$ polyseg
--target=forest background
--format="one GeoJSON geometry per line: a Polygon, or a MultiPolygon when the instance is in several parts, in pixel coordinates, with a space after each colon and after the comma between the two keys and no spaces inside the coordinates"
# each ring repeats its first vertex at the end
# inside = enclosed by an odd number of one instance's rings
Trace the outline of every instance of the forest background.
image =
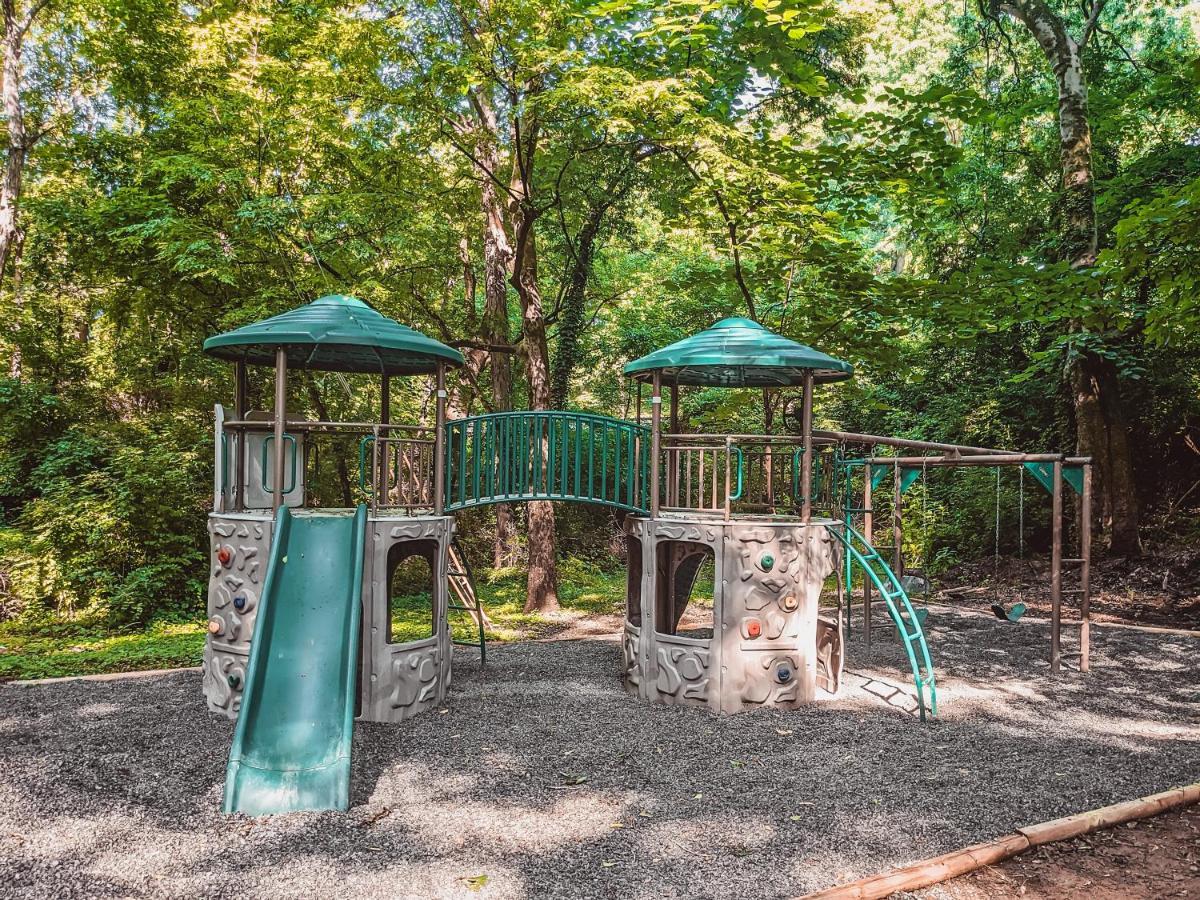
{"type": "MultiPolygon", "coordinates": [[[[713,0],[471,0],[170,2],[166,0],[2,0],[5,154],[0,208],[0,628],[11,649],[30,635],[121,635],[203,621],[214,402],[232,402],[232,368],[200,353],[203,338],[333,293],[347,293],[463,351],[469,361],[452,383],[451,414],[560,407],[630,417],[636,402],[623,363],[735,314],[854,363],[853,381],[817,392],[818,426],[1035,451],[1077,451],[1097,460],[1097,551],[1128,558],[1159,544],[1200,539],[1200,3],[1165,2],[713,0]]],[[[588,507],[535,503],[465,516],[462,526],[475,564],[518,570],[529,610],[548,611],[574,590],[555,559],[618,567],[615,518],[588,507]]],[[[1044,501],[1026,489],[1023,515],[1016,475],[964,470],[928,484],[913,534],[935,570],[997,553],[1036,552],[1045,545],[1044,501]]],[[[684,428],[703,432],[788,430],[788,395],[695,390],[684,395],[684,428]]],[[[379,388],[364,378],[310,372],[292,380],[291,410],[322,419],[373,419],[379,388]]],[[[430,384],[411,378],[392,392],[395,418],[415,421],[429,413],[430,384]]],[[[338,501],[352,501],[356,478],[330,455],[320,476],[338,501]]],[[[253,406],[271,407],[267,372],[251,384],[253,406]]]]}

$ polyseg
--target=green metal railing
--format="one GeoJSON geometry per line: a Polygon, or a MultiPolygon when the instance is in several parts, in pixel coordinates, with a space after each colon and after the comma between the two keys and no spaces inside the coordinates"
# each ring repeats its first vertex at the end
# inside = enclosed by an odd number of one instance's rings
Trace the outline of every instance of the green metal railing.
{"type": "Polygon", "coordinates": [[[451,421],[445,425],[445,509],[451,511],[500,502],[546,499],[588,502],[640,513],[649,511],[649,483],[650,429],[645,425],[588,414],[556,411],[524,411],[484,415],[451,421]]]}

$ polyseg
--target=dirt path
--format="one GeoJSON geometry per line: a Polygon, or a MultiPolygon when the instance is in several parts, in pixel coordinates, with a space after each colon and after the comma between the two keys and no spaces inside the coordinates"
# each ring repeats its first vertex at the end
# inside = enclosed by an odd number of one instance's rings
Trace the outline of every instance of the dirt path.
{"type": "Polygon", "coordinates": [[[1085,896],[1090,900],[1120,900],[1160,898],[1200,897],[1200,807],[1195,807],[1092,834],[1076,840],[1042,847],[1007,861],[912,895],[923,900],[994,900],[1001,897],[1024,897],[1033,900],[1066,900],[1085,896]]]}

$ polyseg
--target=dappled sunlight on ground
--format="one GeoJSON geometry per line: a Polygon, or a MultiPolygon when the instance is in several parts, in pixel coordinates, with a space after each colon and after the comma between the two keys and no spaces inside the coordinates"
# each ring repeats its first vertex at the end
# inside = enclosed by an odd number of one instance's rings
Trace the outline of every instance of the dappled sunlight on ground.
{"type": "Polygon", "coordinates": [[[0,729],[0,807],[8,836],[0,836],[0,877],[16,896],[66,895],[437,896],[528,898],[553,895],[783,897],[986,839],[1025,825],[1171,787],[1200,777],[1200,673],[1193,664],[1200,640],[1126,630],[1096,629],[1093,673],[1049,675],[1047,628],[934,611],[929,642],[937,666],[940,718],[923,725],[917,720],[911,673],[889,627],[878,627],[868,652],[856,627],[848,644],[848,669],[840,696],[794,712],[767,710],[724,719],[704,710],[650,706],[626,694],[619,683],[620,647],[605,636],[496,645],[481,671],[476,650],[457,651],[453,685],[445,706],[403,725],[358,724],[355,735],[351,811],[254,819],[218,813],[232,723],[207,713],[195,672],[126,681],[0,687],[8,715],[0,729]]]}

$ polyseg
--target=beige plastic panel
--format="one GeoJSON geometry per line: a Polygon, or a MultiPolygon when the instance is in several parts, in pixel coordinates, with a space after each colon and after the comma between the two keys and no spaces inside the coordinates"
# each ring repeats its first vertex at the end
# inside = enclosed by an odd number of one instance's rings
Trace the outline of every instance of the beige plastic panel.
{"type": "Polygon", "coordinates": [[[378,722],[399,722],[443,703],[451,680],[451,639],[447,617],[447,579],[448,547],[453,534],[454,522],[451,517],[397,517],[373,517],[368,520],[362,643],[361,704],[359,718],[378,722]],[[418,541],[434,543],[436,549],[432,561],[434,636],[420,640],[401,644],[389,644],[388,567],[388,554],[397,543],[418,541]]]}
{"type": "Polygon", "coordinates": [[[769,520],[654,520],[630,518],[625,530],[641,542],[641,627],[627,621],[623,636],[623,681],[628,691],[654,703],[703,706],[727,714],[764,706],[788,708],[814,702],[817,688],[836,693],[842,669],[842,636],[836,617],[819,618],[819,599],[825,579],[836,570],[837,550],[823,519],[807,525],[769,520]],[[696,570],[696,550],[705,546],[714,549],[714,635],[708,640],[673,633],[696,570]]]}

